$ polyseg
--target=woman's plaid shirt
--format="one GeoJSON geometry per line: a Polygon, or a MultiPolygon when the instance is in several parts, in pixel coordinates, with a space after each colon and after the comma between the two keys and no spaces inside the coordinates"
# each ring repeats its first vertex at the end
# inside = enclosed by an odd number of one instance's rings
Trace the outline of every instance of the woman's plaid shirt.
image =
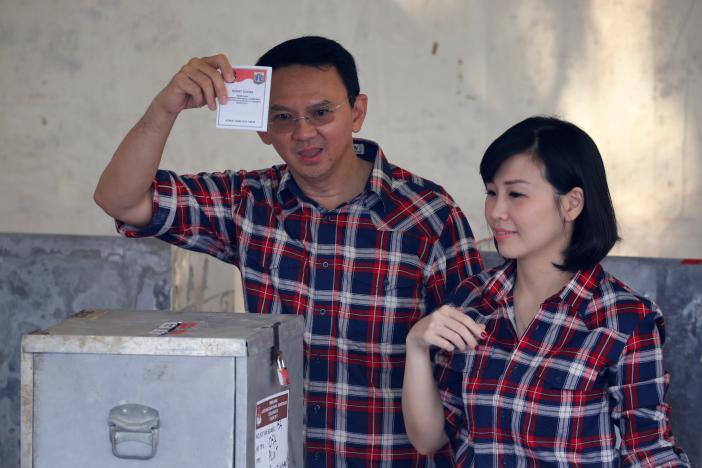
{"type": "Polygon", "coordinates": [[[507,262],[502,266],[482,273],[463,282],[450,300],[477,321],[485,324],[488,336],[475,351],[464,353],[437,353],[435,370],[447,419],[446,430],[456,455],[458,466],[498,467],[573,466],[688,466],[687,457],[674,444],[668,420],[670,409],[663,399],[669,381],[662,368],[663,319],[659,308],[650,301],[633,293],[628,287],[598,267],[578,272],[564,289],[544,302],[521,339],[517,337],[509,317],[515,276],[515,262],[507,262]]]}
{"type": "Polygon", "coordinates": [[[239,268],[243,278],[245,302],[248,312],[298,314],[305,316],[304,350],[305,354],[304,384],[306,401],[306,457],[309,466],[424,466],[425,459],[410,446],[400,410],[407,332],[416,321],[444,303],[446,297],[463,279],[478,272],[482,265],[467,220],[448,194],[439,186],[388,163],[376,143],[355,140],[357,154],[374,164],[365,192],[334,210],[326,211],[304,196],[284,164],[265,170],[179,176],[160,170],[155,180],[153,224],[139,230],[118,223],[120,232],[130,237],[152,235],[179,246],[212,255],[239,268]]]}

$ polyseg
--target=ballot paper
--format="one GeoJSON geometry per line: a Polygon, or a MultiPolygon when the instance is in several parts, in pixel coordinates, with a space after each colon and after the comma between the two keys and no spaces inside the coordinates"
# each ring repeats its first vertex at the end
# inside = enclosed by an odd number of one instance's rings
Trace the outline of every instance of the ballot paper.
{"type": "Polygon", "coordinates": [[[233,83],[225,83],[227,94],[228,102],[223,105],[218,103],[216,119],[216,128],[262,131],[267,131],[270,88],[272,71],[271,67],[241,66],[233,66],[235,77],[233,83]]]}

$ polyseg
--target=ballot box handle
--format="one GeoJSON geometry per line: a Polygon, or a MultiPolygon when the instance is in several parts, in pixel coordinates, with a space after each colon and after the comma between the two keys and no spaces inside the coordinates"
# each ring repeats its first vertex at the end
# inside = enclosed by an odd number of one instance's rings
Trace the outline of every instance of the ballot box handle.
{"type": "Polygon", "coordinates": [[[149,459],[155,456],[158,443],[158,431],[160,423],[159,412],[155,409],[145,405],[133,403],[126,403],[114,407],[109,411],[108,424],[113,455],[119,458],[130,459],[149,459]]]}

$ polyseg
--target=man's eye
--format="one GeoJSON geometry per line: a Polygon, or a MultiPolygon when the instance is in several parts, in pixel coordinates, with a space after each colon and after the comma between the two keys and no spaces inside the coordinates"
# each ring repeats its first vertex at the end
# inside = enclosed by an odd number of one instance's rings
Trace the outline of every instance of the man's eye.
{"type": "Polygon", "coordinates": [[[331,113],[331,110],[326,108],[319,108],[321,109],[316,109],[311,112],[311,117],[315,119],[321,119],[327,116],[331,113]]]}
{"type": "Polygon", "coordinates": [[[272,121],[279,122],[283,122],[288,121],[293,119],[292,115],[288,113],[277,113],[279,114],[274,114],[271,119],[272,121]]]}

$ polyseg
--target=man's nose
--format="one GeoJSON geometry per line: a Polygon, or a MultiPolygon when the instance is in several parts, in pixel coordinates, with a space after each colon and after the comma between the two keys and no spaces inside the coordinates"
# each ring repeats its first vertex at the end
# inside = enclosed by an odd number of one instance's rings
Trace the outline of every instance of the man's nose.
{"type": "Polygon", "coordinates": [[[307,117],[303,116],[296,119],[294,128],[293,133],[293,138],[303,140],[315,135],[317,131],[316,127],[310,123],[307,117]]]}

